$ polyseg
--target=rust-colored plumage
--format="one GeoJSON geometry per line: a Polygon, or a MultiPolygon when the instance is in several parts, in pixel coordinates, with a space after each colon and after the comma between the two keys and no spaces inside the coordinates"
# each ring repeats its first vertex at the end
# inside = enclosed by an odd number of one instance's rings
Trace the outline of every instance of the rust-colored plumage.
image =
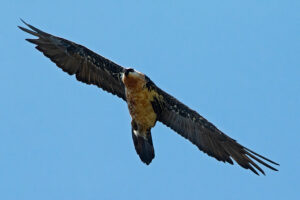
{"type": "Polygon", "coordinates": [[[126,69],[80,45],[62,38],[57,37],[44,32],[28,24],[23,21],[31,30],[22,27],[18,27],[22,30],[39,38],[36,39],[28,39],[26,40],[36,45],[36,48],[57,65],[61,69],[71,75],[75,75],[78,80],[88,84],[96,85],[106,91],[118,96],[128,104],[129,111],[132,118],[132,135],[135,148],[142,161],[149,165],[154,157],[154,151],[151,134],[151,129],[159,121],[172,129],[190,141],[204,152],[220,161],[227,162],[233,165],[233,160],[245,169],[249,169],[258,175],[257,169],[263,174],[265,173],[256,162],[276,171],[278,170],[269,164],[279,165],[278,164],[264,157],[241,145],[218,129],[195,111],[191,109],[158,87],[145,75],[133,69],[126,69]]]}

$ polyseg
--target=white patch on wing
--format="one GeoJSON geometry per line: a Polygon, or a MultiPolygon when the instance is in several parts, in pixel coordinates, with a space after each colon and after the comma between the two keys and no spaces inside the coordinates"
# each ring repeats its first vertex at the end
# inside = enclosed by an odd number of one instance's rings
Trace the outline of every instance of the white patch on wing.
{"type": "Polygon", "coordinates": [[[139,136],[139,134],[138,130],[133,130],[133,132],[135,136],[139,136]]]}
{"type": "Polygon", "coordinates": [[[121,75],[121,79],[124,84],[124,82],[125,72],[124,74],[124,71],[121,75]]]}

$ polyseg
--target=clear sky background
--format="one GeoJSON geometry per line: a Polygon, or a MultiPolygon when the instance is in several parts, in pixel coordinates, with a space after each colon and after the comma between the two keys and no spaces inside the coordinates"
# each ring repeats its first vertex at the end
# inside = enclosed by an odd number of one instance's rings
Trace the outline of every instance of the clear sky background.
{"type": "Polygon", "coordinates": [[[0,92],[0,200],[33,200],[132,199],[299,199],[300,127],[300,1],[259,0],[245,1],[232,0],[192,1],[132,1],[47,1],[2,1],[0,11],[1,26],[0,37],[0,92]],[[281,164],[277,173],[265,168],[266,176],[258,176],[238,166],[221,163],[201,152],[192,144],[160,123],[152,130],[156,156],[151,165],[147,166],[140,161],[134,149],[130,129],[130,117],[124,102],[94,86],[88,86],[65,74],[24,39],[32,37],[16,28],[21,24],[19,17],[43,30],[79,43],[125,67],[132,67],[146,74],[159,86],[201,114],[223,131],[244,145],[281,164]]]}

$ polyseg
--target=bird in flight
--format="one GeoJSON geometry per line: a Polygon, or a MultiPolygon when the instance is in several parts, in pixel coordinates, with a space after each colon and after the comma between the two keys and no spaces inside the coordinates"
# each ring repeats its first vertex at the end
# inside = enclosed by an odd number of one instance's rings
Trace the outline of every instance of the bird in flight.
{"type": "Polygon", "coordinates": [[[249,169],[259,176],[257,170],[264,174],[264,172],[258,164],[259,163],[275,171],[279,171],[270,165],[280,165],[275,162],[243,146],[230,137],[226,135],[203,117],[157,86],[144,74],[132,68],[125,68],[97,54],[83,46],[62,38],[44,32],[27,23],[22,20],[30,29],[18,26],[22,30],[37,37],[36,39],[25,39],[36,45],[36,49],[40,51],[60,68],[70,75],[75,75],[77,80],[89,84],[93,84],[104,90],[117,96],[126,102],[132,119],[131,124],[131,129],[134,147],[142,162],[149,165],[155,156],[151,134],[151,130],[158,121],[169,127],[194,144],[202,151],[220,161],[233,164],[233,160],[245,169],[249,169]]]}

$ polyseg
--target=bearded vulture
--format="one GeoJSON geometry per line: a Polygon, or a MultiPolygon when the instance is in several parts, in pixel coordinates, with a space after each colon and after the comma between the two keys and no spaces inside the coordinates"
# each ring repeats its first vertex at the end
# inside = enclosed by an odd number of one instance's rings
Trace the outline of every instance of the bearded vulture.
{"type": "Polygon", "coordinates": [[[257,162],[273,170],[278,171],[269,164],[280,165],[275,162],[243,146],[230,137],[226,135],[203,117],[157,86],[146,75],[131,68],[124,68],[117,64],[97,54],[83,46],[59,37],[44,32],[22,21],[29,29],[18,26],[21,30],[37,37],[37,39],[25,39],[36,45],[36,49],[40,51],[60,68],[70,75],[75,75],[77,80],[89,84],[95,85],[110,93],[116,95],[127,103],[131,118],[132,136],[135,149],[142,162],[148,165],[150,164],[155,155],[151,134],[151,129],[158,121],[169,127],[194,144],[202,151],[220,161],[232,164],[234,159],[241,167],[250,170],[258,175],[257,169],[263,174],[265,174],[257,162]]]}

